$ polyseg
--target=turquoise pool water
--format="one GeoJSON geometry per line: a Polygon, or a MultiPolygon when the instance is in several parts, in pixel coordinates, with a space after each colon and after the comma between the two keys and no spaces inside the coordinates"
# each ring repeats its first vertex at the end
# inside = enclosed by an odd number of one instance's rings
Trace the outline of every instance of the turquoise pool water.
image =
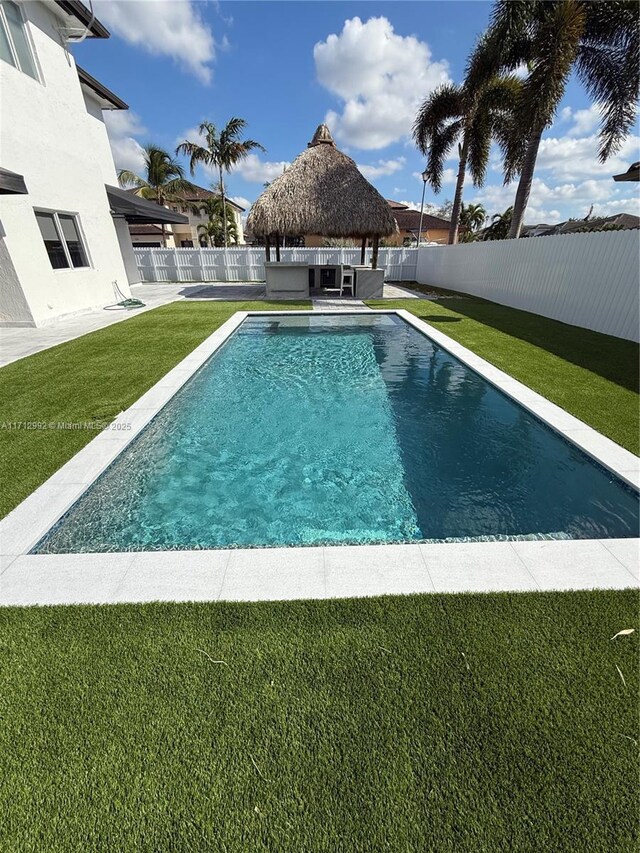
{"type": "Polygon", "coordinates": [[[638,503],[636,493],[396,315],[326,315],[250,317],[176,395],[40,542],[34,551],[51,553],[385,542],[504,537],[606,538],[638,535],[638,503]]]}

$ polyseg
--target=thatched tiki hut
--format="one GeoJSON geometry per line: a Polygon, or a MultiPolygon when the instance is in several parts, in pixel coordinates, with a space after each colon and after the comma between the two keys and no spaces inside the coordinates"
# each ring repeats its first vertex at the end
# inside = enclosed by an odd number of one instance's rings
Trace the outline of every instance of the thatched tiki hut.
{"type": "Polygon", "coordinates": [[[373,238],[372,268],[377,268],[379,238],[396,232],[397,226],[388,203],[361,173],[352,159],[338,150],[327,126],[320,124],[306,150],[300,154],[286,171],[269,185],[253,205],[248,218],[248,228],[256,235],[265,238],[267,260],[270,260],[270,244],[275,242],[276,260],[280,260],[280,237],[289,234],[316,234],[329,237],[361,239],[361,263],[364,264],[367,239],[373,238]]]}

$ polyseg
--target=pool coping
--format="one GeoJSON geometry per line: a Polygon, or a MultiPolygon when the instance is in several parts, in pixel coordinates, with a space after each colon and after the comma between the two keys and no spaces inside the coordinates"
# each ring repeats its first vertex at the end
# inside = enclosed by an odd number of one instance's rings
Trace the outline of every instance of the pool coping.
{"type": "MultiPolygon", "coordinates": [[[[28,552],[188,380],[221,347],[248,316],[331,315],[345,317],[349,312],[328,310],[238,311],[102,431],[0,522],[0,605],[136,602],[158,600],[262,600],[336,597],[414,592],[513,591],[556,589],[638,587],[640,539],[482,542],[333,546],[33,555],[28,552]]],[[[371,314],[394,314],[421,332],[632,487],[640,486],[640,459],[550,401],[405,309],[374,309],[371,314]]]]}

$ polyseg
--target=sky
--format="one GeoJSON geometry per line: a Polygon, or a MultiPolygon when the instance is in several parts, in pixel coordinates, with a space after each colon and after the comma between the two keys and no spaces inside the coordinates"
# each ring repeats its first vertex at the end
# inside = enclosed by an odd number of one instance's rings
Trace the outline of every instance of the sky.
{"type": "MultiPolygon", "coordinates": [[[[142,145],[150,141],[172,152],[183,139],[197,140],[197,127],[205,118],[221,128],[233,115],[248,121],[246,136],[260,142],[267,151],[249,155],[227,178],[227,194],[246,208],[261,194],[265,182],[273,180],[305,148],[319,123],[327,122],[339,147],[355,160],[361,170],[383,195],[419,209],[423,187],[420,174],[426,164],[411,139],[411,127],[418,106],[441,82],[461,82],[467,57],[490,18],[491,2],[451,2],[361,2],[242,0],[94,0],[95,15],[112,31],[110,40],[87,40],[73,48],[78,63],[129,104],[130,110],[105,113],[116,166],[142,172],[142,145]]],[[[553,126],[542,137],[526,223],[553,222],[586,216],[593,204],[593,214],[640,213],[637,184],[613,182],[612,177],[640,158],[637,134],[627,139],[621,150],[602,165],[597,158],[598,111],[576,79],[570,79],[553,126]]],[[[483,204],[489,216],[513,204],[517,184],[504,187],[498,151],[493,152],[485,185],[476,189],[468,176],[463,200],[483,204]]],[[[425,204],[438,206],[453,196],[457,165],[454,151],[446,166],[442,190],[437,196],[427,187],[425,204]]],[[[193,181],[209,187],[214,176],[199,167],[193,181]]]]}

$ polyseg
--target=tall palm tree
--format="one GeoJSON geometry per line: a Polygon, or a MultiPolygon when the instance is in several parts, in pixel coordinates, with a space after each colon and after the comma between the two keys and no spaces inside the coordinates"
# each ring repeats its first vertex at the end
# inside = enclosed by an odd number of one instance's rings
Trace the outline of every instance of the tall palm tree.
{"type": "MultiPolygon", "coordinates": [[[[224,213],[222,218],[226,222],[226,198],[224,182],[224,173],[229,172],[234,165],[247,157],[250,152],[257,149],[262,151],[266,150],[261,144],[253,140],[241,140],[240,137],[247,125],[245,120],[236,117],[230,119],[224,128],[219,132],[211,122],[205,120],[199,127],[199,133],[204,137],[205,145],[187,140],[178,145],[175,154],[184,154],[190,158],[190,171],[193,176],[197,164],[202,164],[218,170],[219,182],[224,213]]],[[[227,247],[227,237],[225,231],[224,246],[227,247]]]]}
{"type": "Polygon", "coordinates": [[[574,70],[589,94],[601,109],[599,160],[603,162],[620,147],[635,122],[640,79],[640,31],[635,0],[547,0],[543,2],[496,0],[490,28],[471,58],[466,78],[476,87],[499,73],[526,66],[527,71],[518,100],[513,127],[515,137],[526,142],[525,146],[515,145],[505,156],[505,184],[520,174],[509,237],[517,238],[521,232],[542,134],[552,123],[571,74],[574,70]]]}
{"type": "Polygon", "coordinates": [[[197,228],[201,245],[220,246],[225,244],[225,236],[229,242],[237,243],[238,235],[235,216],[232,208],[223,206],[221,197],[209,197],[191,205],[191,210],[196,215],[206,215],[208,219],[207,223],[200,224],[197,228]],[[223,224],[226,220],[226,228],[223,224]]]}
{"type": "Polygon", "coordinates": [[[468,167],[475,186],[481,186],[485,178],[492,139],[496,138],[501,145],[504,139],[510,139],[511,116],[519,93],[520,81],[513,75],[496,76],[474,89],[466,85],[444,84],[436,89],[423,103],[414,122],[413,135],[418,148],[427,158],[428,181],[436,193],[440,191],[445,162],[453,146],[457,143],[459,162],[448,242],[452,245],[458,241],[459,220],[465,176],[468,167]]]}
{"type": "MultiPolygon", "coordinates": [[[[124,169],[119,171],[118,178],[122,187],[136,187],[136,195],[146,199],[155,201],[159,206],[165,206],[170,203],[179,203],[184,204],[184,192],[192,188],[192,184],[185,179],[183,167],[167,152],[158,146],[150,143],[144,146],[144,163],[145,177],[139,176],[132,171],[124,169]]],[[[162,245],[166,248],[165,224],[162,222],[162,245]]]]}

